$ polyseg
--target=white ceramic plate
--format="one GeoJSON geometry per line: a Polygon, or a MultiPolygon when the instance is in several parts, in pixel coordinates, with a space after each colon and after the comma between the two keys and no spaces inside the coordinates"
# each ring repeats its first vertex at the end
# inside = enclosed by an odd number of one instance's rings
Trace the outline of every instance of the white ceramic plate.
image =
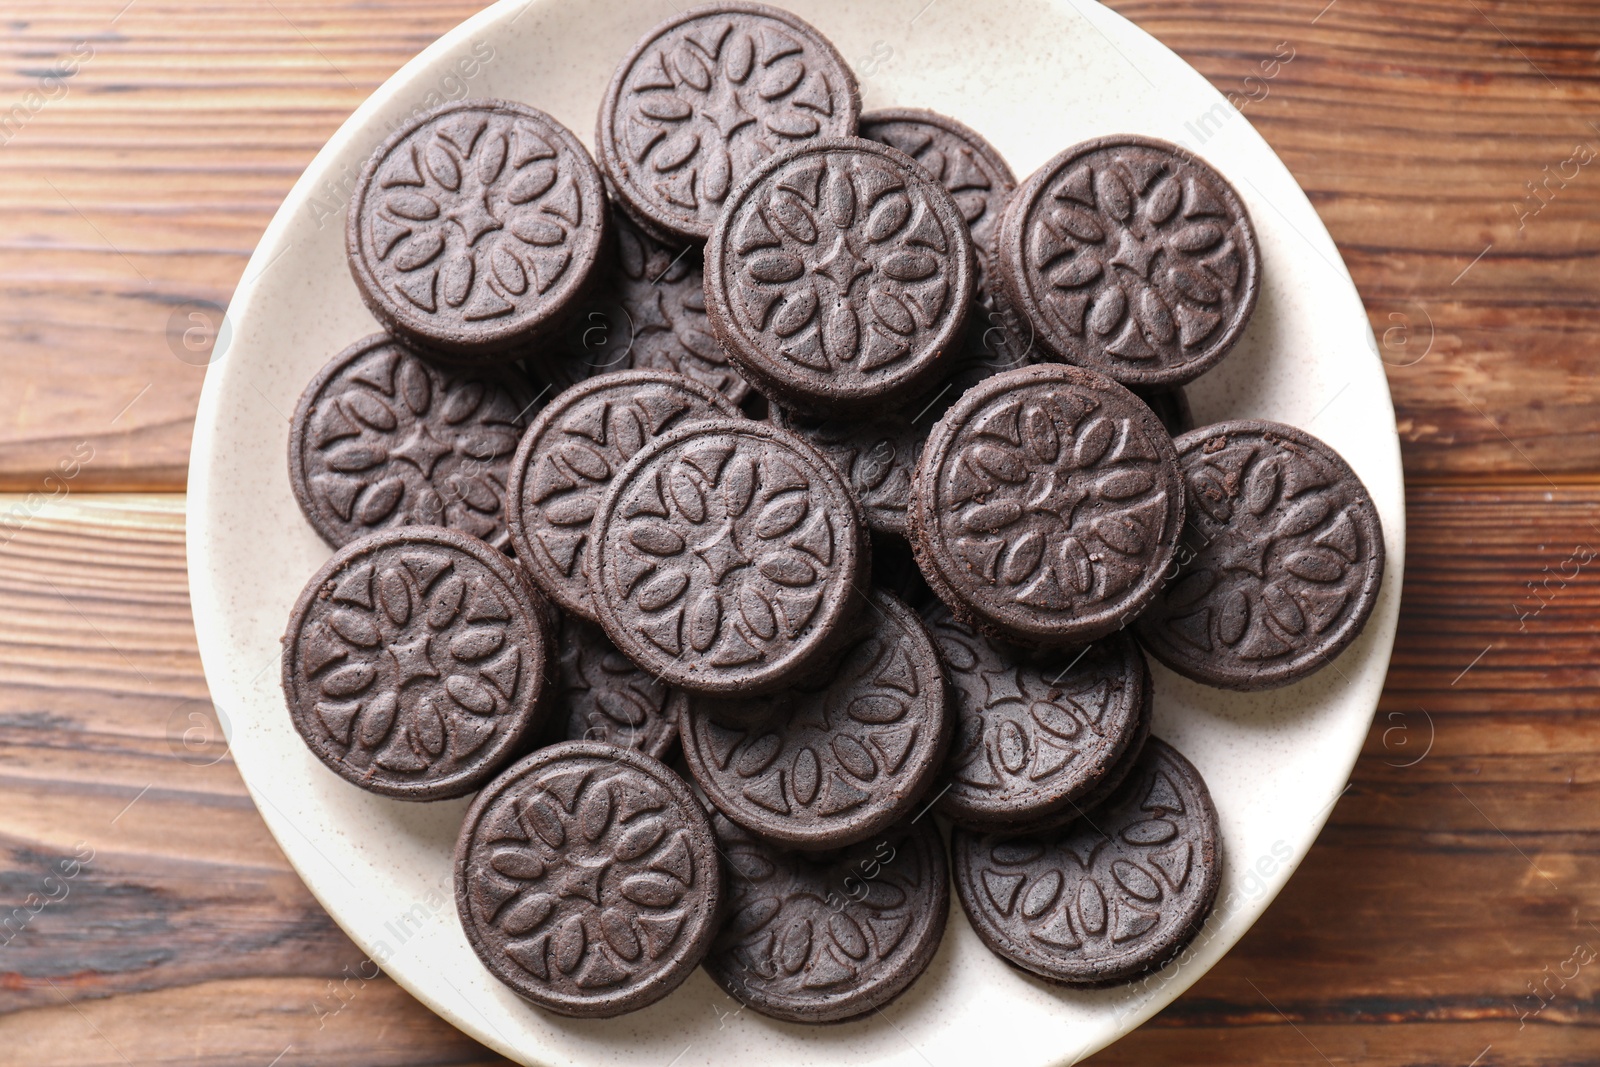
{"type": "Polygon", "coordinates": [[[914,0],[866,5],[853,0],[794,0],[792,7],[831,38],[857,67],[867,108],[922,105],[957,117],[987,135],[1023,177],[1068,143],[1102,134],[1133,131],[1183,143],[1215,164],[1243,194],[1262,240],[1264,286],[1251,326],[1234,353],[1190,390],[1196,418],[1267,417],[1311,429],[1346,457],[1371,491],[1385,526],[1389,568],[1367,632],[1329,669],[1297,686],[1246,696],[1200,687],[1156,666],[1156,733],[1180,747],[1206,776],[1222,820],[1223,895],[1202,934],[1179,961],[1135,986],[1090,992],[1057,989],[1019,973],[985,950],[956,906],[936,961],[904,997],[864,1021],[826,1028],[780,1024],[740,1010],[700,972],[655,1007],[612,1021],[565,1020],[529,1007],[482,968],[465,941],[453,906],[450,854],[466,801],[411,805],[365,793],[334,777],[308,751],[290,725],[278,681],[278,642],[297,592],[330,552],[299,514],[286,473],[287,416],[303,386],[334,352],[375,329],[345,266],[343,206],[360,163],[411,110],[469,95],[514,98],[549,111],[589,143],[599,99],[616,62],[641,33],[674,10],[671,2],[505,0],[448,33],[389,80],[333,137],[292,190],[255,252],[227,315],[232,337],[206,378],[195,430],[189,488],[189,575],[200,648],[211,691],[231,727],[232,752],[269,828],[317,898],[357,944],[413,995],[475,1038],[523,1064],[968,1064],[1003,1053],[1018,1066],[1075,1062],[1137,1026],[1191,985],[1246,932],[1304,857],[1345,784],[1379,698],[1395,631],[1403,566],[1404,500],[1398,440],[1386,380],[1360,300],[1334,245],[1297,183],[1262,139],[1204,78],[1147,34],[1090,0],[914,0]]]}

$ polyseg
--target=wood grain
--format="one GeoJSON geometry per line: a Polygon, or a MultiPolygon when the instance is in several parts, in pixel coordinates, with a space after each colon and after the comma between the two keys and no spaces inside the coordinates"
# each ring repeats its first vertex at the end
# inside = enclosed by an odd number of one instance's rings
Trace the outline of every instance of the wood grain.
{"type": "MultiPolygon", "coordinates": [[[[1158,36],[1234,97],[1300,180],[1341,248],[1384,346],[1411,474],[1539,469],[1551,475],[1592,471],[1600,454],[1600,416],[1581,388],[1600,371],[1600,229],[1583,223],[1600,211],[1600,163],[1566,165],[1579,144],[1600,150],[1600,24],[1588,2],[1299,2],[1118,0],[1113,6],[1158,36]]],[[[0,101],[26,102],[45,72],[81,43],[94,51],[71,78],[45,80],[53,96],[13,131],[0,152],[0,206],[10,223],[0,245],[0,326],[16,401],[0,417],[0,490],[37,491],[40,476],[82,440],[95,448],[79,488],[181,489],[205,353],[186,350],[183,331],[214,325],[257,239],[296,177],[342,120],[401,63],[479,7],[475,0],[282,0],[264,5],[208,0],[139,0],[112,24],[126,0],[61,0],[14,22],[0,49],[0,101]]]]}
{"type": "MultiPolygon", "coordinates": [[[[1561,649],[1592,642],[1600,613],[1600,579],[1588,564],[1522,629],[1508,605],[1545,562],[1565,559],[1572,537],[1600,546],[1600,505],[1581,491],[1461,484],[1412,491],[1410,566],[1390,683],[1348,794],[1284,895],[1225,961],[1151,1024],[1094,1060],[1101,1063],[1315,1063],[1323,1055],[1381,1063],[1465,1063],[1492,1042],[1500,1063],[1576,1064],[1600,1025],[1593,966],[1562,987],[1554,979],[1579,943],[1599,947],[1600,859],[1592,843],[1600,828],[1600,725],[1583,712],[1600,698],[1600,676],[1561,649]],[[1548,1005],[1535,1016],[1527,984],[1549,981],[1548,1005]],[[1446,562],[1465,554],[1486,564],[1467,577],[1446,562]],[[1499,644],[1463,677],[1459,673],[1490,639],[1499,644]]],[[[61,858],[93,851],[59,902],[44,907],[0,949],[0,1037],[36,1042],[61,1064],[118,1063],[109,1040],[136,1063],[265,1063],[293,1044],[299,1062],[428,1064],[495,1062],[369,969],[293,874],[257,817],[213,726],[187,615],[180,497],[87,495],[49,506],[0,550],[0,693],[0,900],[13,907],[37,892],[61,858]]]]}

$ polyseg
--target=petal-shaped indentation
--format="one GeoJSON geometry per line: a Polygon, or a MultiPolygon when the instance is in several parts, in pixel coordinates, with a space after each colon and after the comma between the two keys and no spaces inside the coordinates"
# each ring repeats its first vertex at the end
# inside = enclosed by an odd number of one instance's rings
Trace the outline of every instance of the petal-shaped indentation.
{"type": "Polygon", "coordinates": [[[1090,213],[1068,206],[1061,206],[1051,213],[1050,219],[1068,234],[1083,241],[1095,243],[1105,240],[1105,230],[1097,219],[1090,213]]]}
{"type": "Polygon", "coordinates": [[[397,626],[403,626],[409,620],[413,607],[409,588],[401,572],[397,569],[388,569],[379,574],[377,587],[379,603],[390,620],[397,626]]]}
{"type": "Polygon", "coordinates": [[[653,555],[665,557],[672,556],[682,552],[686,546],[684,539],[668,525],[659,521],[645,520],[634,525],[629,532],[629,540],[636,547],[653,555]]]}
{"type": "Polygon", "coordinates": [[[772,540],[780,537],[792,530],[806,517],[810,505],[805,495],[797,493],[785,493],[770,501],[757,517],[752,529],[761,539],[772,540]]]}
{"type": "Polygon", "coordinates": [[[438,232],[427,231],[401,242],[391,262],[396,269],[403,272],[413,271],[422,267],[437,257],[444,248],[444,239],[438,232]]]}
{"type": "Polygon", "coordinates": [[[1337,554],[1324,548],[1317,547],[1303,550],[1288,557],[1284,562],[1284,566],[1290,573],[1307,580],[1322,583],[1333,582],[1342,577],[1345,571],[1344,563],[1337,554]]]}
{"type": "Polygon", "coordinates": [[[907,336],[913,334],[916,328],[916,322],[911,312],[901,298],[881,287],[874,287],[869,293],[869,304],[880,323],[899,334],[907,336]]]}
{"type": "Polygon", "coordinates": [[[866,958],[868,950],[868,943],[858,924],[847,913],[839,912],[830,916],[828,926],[834,942],[845,955],[852,959],[859,960],[866,958]]]}
{"type": "Polygon", "coordinates": [[[1029,748],[1026,733],[1016,722],[1010,719],[1004,719],[995,731],[994,753],[1006,771],[1014,775],[1019,773],[1026,764],[1029,748]]]}
{"type": "Polygon", "coordinates": [[[1144,550],[1147,538],[1146,530],[1137,520],[1124,516],[1103,516],[1094,521],[1091,528],[1097,537],[1107,545],[1119,552],[1128,555],[1136,555],[1144,550]]]}
{"type": "Polygon", "coordinates": [[[1099,278],[1103,270],[1102,262],[1096,257],[1085,254],[1079,254],[1062,262],[1049,276],[1051,285],[1057,288],[1067,289],[1080,287],[1099,278]]]}
{"type": "Polygon", "coordinates": [[[765,100],[774,100],[791,92],[798,86],[806,71],[805,65],[799,57],[789,57],[773,65],[762,78],[758,88],[758,94],[765,100]]]}
{"type": "Polygon", "coordinates": [[[663,141],[653,156],[652,165],[656,171],[664,173],[680,168],[697,154],[700,144],[700,137],[691,129],[685,128],[663,141]]]}
{"type": "Polygon", "coordinates": [[[711,86],[712,74],[706,63],[689,42],[685,41],[678,46],[671,58],[673,68],[684,83],[701,92],[707,91],[711,86]]]}
{"type": "Polygon", "coordinates": [[[443,751],[445,740],[444,724],[438,711],[431,700],[423,700],[413,710],[409,723],[412,738],[428,756],[437,757],[443,751]]]}
{"type": "Polygon", "coordinates": [[[1119,501],[1134,498],[1147,492],[1156,485],[1153,476],[1146,471],[1125,468],[1112,471],[1101,478],[1097,485],[1100,496],[1106,499],[1119,501]]]}
{"type": "Polygon", "coordinates": [[[765,124],[770,131],[784,137],[799,139],[814,136],[820,128],[820,123],[814,118],[802,112],[796,111],[787,111],[766,117],[765,124]]]}
{"type": "Polygon", "coordinates": [[[1198,271],[1176,266],[1170,269],[1171,282],[1182,294],[1202,304],[1216,303],[1220,298],[1220,292],[1217,287],[1198,271]]]}
{"type": "Polygon", "coordinates": [[[522,936],[534,930],[544,923],[555,909],[557,901],[549,892],[527,893],[501,915],[497,924],[501,930],[512,936],[522,936]]]}
{"type": "Polygon", "coordinates": [[[509,227],[513,235],[522,241],[531,245],[545,247],[560,245],[565,240],[566,232],[560,225],[546,218],[531,214],[518,214],[511,219],[509,227]]]}
{"type": "Polygon", "coordinates": [[[1059,704],[1049,701],[1036,701],[1029,708],[1030,715],[1040,726],[1048,732],[1064,739],[1070,739],[1080,732],[1081,726],[1077,718],[1059,704]]]}
{"type": "Polygon", "coordinates": [[[767,216],[777,227],[799,242],[809,245],[815,243],[818,237],[817,228],[806,205],[794,196],[781,193],[772,199],[767,208],[767,216]]]}
{"type": "Polygon", "coordinates": [[[436,139],[426,150],[425,157],[428,171],[438,184],[451,191],[456,191],[460,188],[461,174],[458,166],[448,151],[436,139]]]}
{"type": "Polygon", "coordinates": [[[818,301],[814,288],[807,286],[793,291],[783,302],[773,317],[770,324],[772,330],[780,339],[792,336],[808,325],[815,316],[818,306],[818,301]]]}
{"type": "Polygon", "coordinates": [[[405,491],[405,481],[397,476],[383,481],[372,487],[371,491],[362,499],[356,511],[355,517],[360,524],[367,526],[374,525],[386,519],[393,513],[405,491]]]}
{"type": "Polygon", "coordinates": [[[319,684],[323,693],[334,698],[353,696],[365,690],[374,680],[376,672],[370,664],[358,663],[339,668],[323,677],[319,684]]]}
{"type": "Polygon", "coordinates": [[[1180,228],[1172,233],[1169,239],[1173,247],[1185,252],[1192,253],[1198,252],[1211,248],[1222,239],[1223,233],[1222,228],[1213,223],[1196,223],[1180,228]]]}
{"type": "Polygon", "coordinates": [[[778,251],[769,251],[756,254],[745,265],[745,272],[756,281],[766,284],[783,284],[799,278],[804,272],[804,265],[799,256],[790,253],[778,251]]]}
{"type": "Polygon", "coordinates": [[[864,781],[872,779],[877,773],[877,766],[871,755],[858,739],[848,734],[838,734],[833,739],[831,747],[841,767],[857,778],[864,781]]]}
{"type": "Polygon", "coordinates": [[[343,609],[335,611],[328,616],[327,622],[329,627],[344,640],[360,647],[369,648],[377,645],[381,638],[378,627],[367,615],[353,610],[343,609]]]}
{"type": "Polygon", "coordinates": [[[439,204],[430,197],[423,194],[407,190],[399,190],[390,193],[384,200],[384,205],[390,213],[398,217],[416,221],[431,221],[439,216],[439,204]]]}
{"type": "Polygon", "coordinates": [[[452,307],[460,307],[470,295],[475,277],[475,267],[472,255],[468,252],[462,252],[447,259],[440,269],[440,275],[443,285],[443,293],[446,303],[452,307]]]}
{"type": "Polygon", "coordinates": [[[784,974],[793,975],[801,971],[810,959],[812,950],[814,930],[810,919],[803,917],[785,931],[775,953],[775,959],[784,974]]]}
{"type": "Polygon", "coordinates": [[[491,269],[495,278],[506,291],[513,295],[520,295],[526,292],[528,284],[527,274],[521,262],[502,245],[496,244],[490,254],[491,269]]]}
{"type": "Polygon", "coordinates": [[[1148,288],[1141,290],[1137,299],[1137,316],[1144,335],[1153,344],[1169,344],[1177,337],[1177,328],[1171,310],[1154,289],[1148,288]]]}
{"type": "Polygon", "coordinates": [[[1162,894],[1159,885],[1150,875],[1137,865],[1125,860],[1115,860],[1112,866],[1113,877],[1121,887],[1134,897],[1147,902],[1158,900],[1162,894]]]}
{"type": "Polygon", "coordinates": [[[559,173],[553,163],[541,162],[525,168],[516,175],[506,188],[506,198],[513,205],[526,204],[544,195],[556,182],[559,173]]]}
{"type": "Polygon", "coordinates": [[[971,446],[964,453],[964,458],[978,471],[992,479],[1011,484],[1020,484],[1027,480],[1028,474],[1025,464],[1019,456],[995,445],[984,443],[971,446]]]}
{"type": "Polygon", "coordinates": [[[451,654],[458,660],[473,661],[484,658],[499,650],[504,645],[504,634],[500,630],[489,627],[476,627],[460,632],[450,643],[451,654]]]}
{"type": "Polygon", "coordinates": [[[1236,644],[1246,631],[1250,618],[1249,604],[1242,590],[1233,588],[1223,598],[1217,614],[1217,635],[1223,643],[1230,645],[1236,644]]]}
{"type": "Polygon", "coordinates": [[[637,603],[642,610],[652,612],[661,610],[679,599],[688,585],[689,579],[683,572],[675,570],[666,570],[645,584],[637,595],[637,603]]]}
{"type": "Polygon", "coordinates": [[[759,572],[772,581],[781,585],[798,588],[813,584],[817,578],[817,572],[814,566],[797,552],[791,550],[776,553],[761,559],[758,565],[759,572]]]}
{"type": "Polygon", "coordinates": [[[623,861],[631,860],[643,855],[655,847],[666,833],[667,825],[661,818],[650,816],[641,819],[637,819],[627,827],[618,838],[613,851],[617,859],[623,861]]]}
{"type": "Polygon", "coordinates": [[[747,585],[740,592],[739,602],[740,614],[746,624],[755,635],[764,640],[771,640],[776,634],[778,625],[775,613],[770,603],[754,589],[747,585]]]}
{"type": "Polygon", "coordinates": [[[1294,537],[1308,532],[1323,522],[1327,517],[1331,509],[1330,501],[1326,497],[1318,495],[1303,497],[1287,508],[1278,520],[1274,532],[1277,537],[1294,537]]]}
{"type": "Polygon", "coordinates": [[[1089,556],[1077,537],[1068,536],[1063,538],[1060,548],[1061,575],[1075,591],[1081,594],[1087,593],[1092,584],[1093,573],[1089,556]]]}
{"type": "Polygon", "coordinates": [[[1039,876],[1026,890],[1022,895],[1020,909],[1022,916],[1028,919],[1036,919],[1055,904],[1060,895],[1064,881],[1061,871],[1054,869],[1049,869],[1039,876]]]}
{"type": "Polygon", "coordinates": [[[1077,469],[1087,469],[1099,462],[1109,449],[1115,435],[1115,427],[1113,422],[1106,418],[1096,418],[1083,428],[1078,435],[1073,454],[1073,466],[1077,469]]]}
{"type": "Polygon", "coordinates": [[[614,799],[609,783],[602,782],[587,790],[579,805],[577,813],[577,826],[584,839],[590,842],[598,841],[606,832],[610,825],[614,810],[614,799]]]}
{"type": "Polygon", "coordinates": [[[652,93],[641,98],[637,106],[642,114],[655,120],[673,122],[689,118],[693,113],[692,105],[679,97],[668,93],[652,93]]]}
{"type": "Polygon", "coordinates": [[[496,701],[493,692],[483,683],[463,675],[452,675],[445,680],[445,688],[450,697],[464,708],[480,715],[494,714],[496,701]]]}
{"type": "Polygon", "coordinates": [[[871,210],[865,230],[865,235],[870,243],[881,243],[895,234],[905,225],[911,214],[910,200],[904,191],[897,191],[881,197],[871,210]]]}
{"type": "Polygon", "coordinates": [[[362,746],[370,749],[375,748],[388,738],[398,712],[398,697],[393,691],[382,692],[366,705],[360,714],[358,737],[362,746]]]}
{"type": "Polygon", "coordinates": [[[839,361],[848,362],[854,359],[860,348],[860,321],[854,308],[847,303],[841,303],[825,314],[823,322],[823,335],[827,352],[839,361]]]}
{"type": "Polygon", "coordinates": [[[620,891],[625,898],[644,907],[662,908],[670,906],[682,898],[684,889],[677,880],[663,874],[651,872],[625,878],[620,885],[620,891]]]}
{"type": "Polygon", "coordinates": [[[837,169],[831,169],[824,180],[821,198],[821,205],[834,225],[842,230],[851,226],[855,218],[856,206],[855,190],[848,172],[837,169]]]}
{"type": "Polygon", "coordinates": [[[698,525],[705,521],[708,513],[705,495],[701,488],[684,464],[676,465],[668,478],[668,490],[679,514],[690,522],[698,525]]]}
{"type": "Polygon", "coordinates": [[[388,457],[387,450],[380,445],[357,442],[352,442],[334,449],[324,454],[324,461],[330,469],[342,472],[355,472],[368,469],[386,461],[388,457]]]}
{"type": "Polygon", "coordinates": [[[1019,584],[1031,576],[1038,568],[1042,560],[1046,545],[1044,535],[1036,530],[1030,530],[1017,539],[1002,559],[999,575],[1002,582],[1009,585],[1019,584]]]}
{"type": "Polygon", "coordinates": [[[969,509],[961,515],[961,522],[964,527],[973,532],[988,533],[999,531],[1020,519],[1022,515],[1021,505],[1014,501],[1001,500],[975,506],[969,509]]]}
{"type": "Polygon", "coordinates": [[[1115,169],[1101,169],[1096,175],[1094,186],[1097,200],[1102,209],[1119,221],[1125,221],[1132,215],[1134,200],[1133,193],[1125,179],[1115,169]]]}
{"type": "Polygon", "coordinates": [[[1181,204],[1182,190],[1178,182],[1170,176],[1163,176],[1146,196],[1143,211],[1146,219],[1151,223],[1158,226],[1167,221],[1181,204]]]}
{"type": "Polygon", "coordinates": [[[690,607],[687,618],[689,644],[697,652],[705,652],[715,644],[720,633],[722,618],[722,605],[720,595],[714,590],[705,590],[690,607]]]}
{"type": "Polygon", "coordinates": [[[917,250],[898,250],[883,257],[878,266],[879,271],[888,277],[901,282],[917,282],[931,277],[938,271],[938,262],[935,256],[930,253],[917,250]]]}

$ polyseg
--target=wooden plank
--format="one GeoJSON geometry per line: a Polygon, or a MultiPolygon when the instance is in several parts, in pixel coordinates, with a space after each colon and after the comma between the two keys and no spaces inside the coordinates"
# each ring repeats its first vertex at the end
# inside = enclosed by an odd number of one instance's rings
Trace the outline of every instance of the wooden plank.
{"type": "MultiPolygon", "coordinates": [[[[1155,1021],[1093,1062],[1157,1064],[1322,1063],[1318,1055],[1377,1064],[1464,1063],[1493,1043],[1492,1064],[1582,1063],[1600,1020],[1594,966],[1559,984],[1576,944],[1600,945],[1600,761],[1600,726],[1591,715],[1600,681],[1580,652],[1592,647],[1600,583],[1590,562],[1522,623],[1508,607],[1543,567],[1566,559],[1569,541],[1600,545],[1600,486],[1461,482],[1414,489],[1410,502],[1410,558],[1400,634],[1388,688],[1347,795],[1289,888],[1226,960],[1155,1021]],[[1463,677],[1460,670],[1491,637],[1500,643],[1463,677]]],[[[0,904],[22,905],[62,860],[93,850],[58,902],[41,908],[0,951],[0,1037],[39,1051],[29,1061],[77,1065],[130,1061],[193,1064],[267,1063],[291,1044],[300,1062],[440,1064],[497,1062],[362,964],[361,954],[317,907],[261,824],[213,728],[187,613],[180,497],[77,496],[44,509],[0,550],[0,904]]]]}
{"type": "MultiPolygon", "coordinates": [[[[1435,0],[1397,6],[1376,0],[1208,0],[1178,4],[1119,0],[1112,5],[1157,35],[1238,100],[1308,191],[1344,254],[1382,337],[1411,474],[1539,469],[1550,475],[1597,469],[1600,414],[1584,397],[1600,366],[1600,229],[1582,224],[1600,209],[1595,164],[1571,163],[1576,145],[1600,146],[1600,72],[1593,61],[1600,25],[1582,0],[1465,4],[1435,0]]],[[[13,22],[0,50],[0,100],[40,104],[0,151],[0,206],[10,223],[0,243],[0,334],[13,403],[0,416],[0,488],[29,492],[82,441],[94,449],[75,488],[181,489],[201,371],[181,341],[191,315],[225,304],[255,242],[294,179],[347,114],[406,59],[478,8],[478,1],[292,0],[253,6],[214,0],[142,0],[111,24],[125,0],[61,0],[13,22]],[[53,98],[31,97],[45,71],[82,41],[95,50],[71,78],[44,82],[53,98]]]]}

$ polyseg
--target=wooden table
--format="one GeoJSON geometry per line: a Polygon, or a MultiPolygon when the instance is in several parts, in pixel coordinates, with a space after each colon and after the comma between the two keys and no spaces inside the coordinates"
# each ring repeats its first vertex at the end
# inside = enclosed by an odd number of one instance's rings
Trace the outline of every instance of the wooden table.
{"type": "MultiPolygon", "coordinates": [[[[1580,1064],[1600,1059],[1600,725],[1595,650],[1600,503],[1600,7],[1585,1],[1426,0],[1401,5],[1363,0],[1117,0],[1114,6],[1174,48],[1238,101],[1306,188],[1347,259],[1382,344],[1404,444],[1411,538],[1401,628],[1388,685],[1350,789],[1287,891],[1227,959],[1152,1023],[1093,1060],[1097,1064],[1580,1064]]],[[[292,182],[347,114],[403,62],[475,9],[474,0],[10,0],[5,15],[0,107],[0,317],[0,860],[0,1061],[23,1064],[502,1064],[374,972],[300,884],[257,817],[220,739],[195,650],[183,567],[184,468],[209,335],[258,237],[292,182]]]]}

